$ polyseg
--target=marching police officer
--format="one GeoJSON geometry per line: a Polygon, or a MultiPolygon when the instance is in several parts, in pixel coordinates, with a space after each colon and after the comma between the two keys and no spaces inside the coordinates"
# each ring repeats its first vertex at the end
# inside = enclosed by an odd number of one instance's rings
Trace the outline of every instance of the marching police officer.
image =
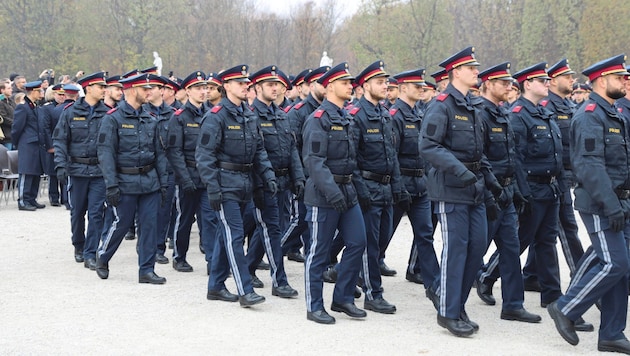
{"type": "Polygon", "coordinates": [[[252,193],[254,186],[254,173],[259,176],[265,189],[273,195],[277,193],[276,179],[257,126],[255,114],[248,108],[246,100],[249,80],[246,65],[239,65],[218,74],[225,90],[225,96],[219,104],[206,113],[201,128],[195,157],[200,176],[206,188],[210,205],[216,213],[218,220],[218,243],[215,243],[208,286],[207,299],[234,302],[238,300],[241,306],[247,307],[264,302],[265,298],[254,292],[243,249],[244,234],[243,217],[246,209],[251,208],[252,193]],[[234,277],[239,297],[229,292],[225,286],[229,271],[228,263],[234,277]]]}
{"type": "MultiPolygon", "coordinates": [[[[488,221],[488,245],[494,240],[500,255],[499,262],[502,280],[502,291],[503,301],[500,319],[530,322],[539,322],[541,317],[528,312],[523,307],[524,295],[523,280],[521,272],[519,243],[517,231],[518,217],[513,200],[521,207],[525,202],[516,185],[514,175],[516,156],[513,131],[510,123],[508,110],[501,105],[507,98],[508,92],[511,91],[512,77],[509,70],[510,63],[506,62],[487,69],[479,74],[482,84],[481,90],[482,100],[480,116],[484,126],[485,141],[484,146],[484,152],[499,183],[504,187],[497,201],[491,200],[486,206],[488,221]]],[[[487,304],[494,305],[495,301],[492,295],[492,284],[483,284],[483,268],[480,279],[477,284],[477,294],[487,304]]]]}
{"type": "Polygon", "coordinates": [[[576,273],[567,292],[547,308],[561,336],[572,345],[578,345],[579,339],[575,331],[574,322],[594,304],[598,301],[601,314],[598,344],[598,350],[630,354],[630,343],[623,333],[626,325],[628,300],[628,272],[629,268],[628,241],[630,237],[630,226],[627,218],[630,211],[630,153],[628,124],[617,110],[614,101],[625,96],[625,76],[630,75],[624,66],[625,55],[619,55],[594,64],[582,72],[592,82],[593,91],[583,106],[576,112],[571,125],[571,156],[573,172],[577,183],[575,205],[589,234],[595,256],[581,259],[577,270],[585,269],[584,273],[576,273]]]}
{"type": "Polygon", "coordinates": [[[113,256],[123,239],[125,234],[133,224],[137,211],[139,228],[138,241],[139,283],[164,284],[166,279],[155,274],[154,266],[157,249],[157,219],[160,200],[164,203],[167,187],[166,157],[159,140],[157,129],[157,121],[141,107],[147,102],[152,85],[161,85],[159,77],[149,74],[139,74],[120,81],[123,86],[125,98],[117,107],[108,111],[102,121],[98,138],[98,160],[106,185],[107,221],[112,221],[111,226],[105,226],[103,240],[97,252],[96,273],[102,279],[107,279],[109,275],[109,261],[113,256]]]}
{"type": "Polygon", "coordinates": [[[75,258],[78,262],[83,258],[85,267],[94,270],[96,266],[96,254],[102,233],[105,209],[104,205],[106,188],[102,173],[98,163],[97,147],[96,143],[103,118],[108,110],[102,100],[105,91],[106,79],[104,71],[81,77],[78,82],[84,89],[85,96],[72,103],[67,103],[54,132],[55,163],[56,173],[59,180],[67,183],[71,220],[72,242],[75,248],[75,258]],[[85,227],[85,215],[87,211],[88,217],[87,233],[85,227]]]}
{"type": "Polygon", "coordinates": [[[252,104],[252,109],[258,118],[258,127],[261,134],[268,157],[274,170],[278,186],[278,193],[273,193],[263,187],[262,182],[258,182],[254,188],[255,217],[258,229],[250,242],[247,255],[248,265],[250,274],[254,274],[264,252],[269,260],[272,283],[272,295],[287,298],[297,296],[298,292],[289,285],[284,268],[281,240],[282,234],[281,222],[289,209],[290,196],[293,191],[298,198],[303,197],[305,180],[293,133],[285,112],[273,102],[278,95],[278,88],[280,84],[277,67],[273,65],[265,67],[250,76],[252,84],[255,88],[257,95],[252,104]]]}
{"type": "Polygon", "coordinates": [[[345,101],[351,98],[352,92],[351,75],[346,62],[342,62],[325,73],[317,80],[326,90],[326,98],[318,109],[306,119],[303,134],[303,156],[305,168],[309,174],[307,181],[304,201],[307,208],[306,220],[308,221],[312,241],[305,263],[305,291],[307,310],[307,319],[318,323],[329,324],[335,323],[335,319],[326,312],[323,303],[323,273],[329,261],[329,252],[332,240],[337,229],[343,238],[346,247],[341,260],[337,267],[338,277],[333,294],[332,311],[347,313],[350,317],[363,318],[367,313],[354,305],[354,290],[361,267],[361,259],[366,247],[365,227],[353,181],[358,175],[352,125],[352,119],[343,108],[345,101]]]}
{"type": "Polygon", "coordinates": [[[437,323],[457,336],[469,336],[480,327],[469,319],[464,307],[485,251],[487,231],[486,211],[484,203],[486,186],[494,195],[501,194],[502,188],[492,173],[488,162],[483,152],[483,125],[468,91],[477,81],[479,63],[475,60],[473,47],[467,47],[439,64],[447,71],[450,82],[447,87],[428,108],[422,123],[421,154],[432,165],[427,179],[429,198],[435,202],[435,212],[439,215],[444,243],[441,262],[441,274],[437,323]]]}
{"type": "Polygon", "coordinates": [[[405,201],[409,204],[410,198],[409,194],[402,186],[398,160],[395,147],[395,140],[392,120],[387,109],[379,102],[387,96],[389,75],[384,70],[384,62],[376,61],[364,69],[356,78],[356,83],[364,88],[364,95],[349,112],[353,116],[355,123],[353,128],[357,155],[357,165],[360,172],[354,182],[365,223],[367,247],[363,257],[363,273],[365,300],[364,305],[365,309],[381,313],[391,314],[396,311],[395,306],[387,302],[382,296],[383,291],[381,277],[382,270],[387,275],[392,275],[396,272],[388,268],[384,261],[385,253],[391,237],[393,218],[393,203],[405,201]]]}

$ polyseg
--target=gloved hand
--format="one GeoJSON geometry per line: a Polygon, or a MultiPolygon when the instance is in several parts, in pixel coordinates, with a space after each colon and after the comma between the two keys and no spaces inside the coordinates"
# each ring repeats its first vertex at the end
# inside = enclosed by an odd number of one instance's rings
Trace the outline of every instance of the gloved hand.
{"type": "Polygon", "coordinates": [[[296,181],[294,184],[294,192],[296,196],[297,199],[301,199],[303,197],[305,188],[305,184],[304,181],[303,181],[299,180],[301,181],[296,181]]]}
{"type": "Polygon", "coordinates": [[[271,192],[272,196],[274,196],[276,195],[278,191],[278,187],[276,181],[274,180],[270,180],[266,182],[266,187],[269,192],[271,192]]]}
{"type": "Polygon", "coordinates": [[[56,175],[59,182],[63,182],[65,184],[67,181],[67,176],[66,169],[62,167],[58,167],[56,171],[56,175]]]}
{"type": "Polygon", "coordinates": [[[181,186],[182,189],[185,194],[188,194],[194,192],[196,189],[196,187],[192,180],[188,180],[184,182],[183,182],[181,186]]]}
{"type": "Polygon", "coordinates": [[[261,189],[255,189],[253,195],[253,199],[255,207],[260,210],[264,210],[264,205],[265,207],[264,200],[264,191],[261,189]]]}
{"type": "Polygon", "coordinates": [[[609,225],[612,231],[615,232],[619,232],[624,230],[626,222],[626,219],[624,214],[622,210],[619,212],[614,214],[610,216],[608,216],[609,225]]]}
{"type": "Polygon", "coordinates": [[[119,204],[120,196],[120,191],[117,185],[113,187],[111,187],[107,188],[106,193],[106,201],[109,206],[111,206],[115,207],[119,204]]]}
{"type": "Polygon", "coordinates": [[[513,201],[517,214],[521,215],[523,212],[525,205],[526,204],[530,202],[517,190],[515,190],[514,193],[513,197],[513,201]]]}
{"type": "Polygon", "coordinates": [[[161,206],[164,206],[166,202],[167,194],[167,189],[166,187],[162,187],[160,190],[161,198],[161,206]]]}
{"type": "Polygon", "coordinates": [[[222,195],[221,191],[216,193],[208,193],[208,198],[210,205],[211,208],[216,211],[220,211],[221,210],[222,202],[222,195]]]}
{"type": "Polygon", "coordinates": [[[496,200],[497,200],[503,191],[503,187],[496,181],[495,181],[488,184],[488,188],[496,200]]]}
{"type": "Polygon", "coordinates": [[[462,183],[464,187],[465,187],[469,186],[473,184],[477,181],[477,177],[476,176],[472,171],[468,170],[465,171],[465,172],[458,176],[457,177],[462,183]]]}
{"type": "Polygon", "coordinates": [[[487,200],[485,204],[486,206],[486,214],[487,218],[489,221],[493,221],[497,219],[498,218],[499,210],[498,205],[497,207],[496,201],[492,200],[488,201],[487,200]]]}
{"type": "Polygon", "coordinates": [[[342,197],[332,202],[331,204],[336,211],[340,213],[342,213],[346,211],[347,209],[347,205],[345,199],[342,197]]]}
{"type": "Polygon", "coordinates": [[[533,212],[532,201],[533,197],[529,196],[523,198],[524,202],[523,200],[521,211],[521,215],[526,216],[530,216],[533,212]]]}
{"type": "Polygon", "coordinates": [[[370,209],[371,205],[371,201],[369,197],[361,196],[358,197],[359,204],[363,212],[367,212],[370,209]]]}
{"type": "Polygon", "coordinates": [[[409,193],[405,190],[404,191],[400,193],[394,194],[394,201],[397,206],[402,210],[405,211],[409,211],[411,202],[411,197],[409,193]]]}

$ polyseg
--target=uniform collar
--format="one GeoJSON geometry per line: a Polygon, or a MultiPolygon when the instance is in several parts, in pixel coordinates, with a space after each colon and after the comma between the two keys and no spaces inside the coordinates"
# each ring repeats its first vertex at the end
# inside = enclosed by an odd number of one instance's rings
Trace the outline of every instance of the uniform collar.
{"type": "Polygon", "coordinates": [[[589,96],[589,100],[593,101],[600,107],[610,116],[617,116],[618,112],[617,107],[614,103],[612,105],[602,97],[598,94],[594,92],[591,92],[589,96]]]}
{"type": "Polygon", "coordinates": [[[410,106],[404,101],[398,98],[395,103],[392,107],[392,109],[396,109],[401,112],[404,118],[409,120],[412,121],[416,121],[420,119],[420,118],[415,108],[410,106]]]}

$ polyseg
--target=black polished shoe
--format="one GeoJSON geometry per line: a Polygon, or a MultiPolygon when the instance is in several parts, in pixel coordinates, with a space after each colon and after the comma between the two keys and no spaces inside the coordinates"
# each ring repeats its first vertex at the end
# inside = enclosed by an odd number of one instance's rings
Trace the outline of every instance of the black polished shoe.
{"type": "Polygon", "coordinates": [[[426,288],[425,293],[426,297],[431,301],[433,305],[437,312],[439,310],[440,298],[437,294],[433,289],[429,287],[430,288],[426,288]]]}
{"type": "Polygon", "coordinates": [[[287,283],[287,285],[276,287],[272,287],[272,294],[273,296],[277,296],[283,298],[292,298],[298,296],[298,291],[294,289],[289,285],[287,283]]]}
{"type": "Polygon", "coordinates": [[[87,258],[89,259],[85,259],[84,263],[84,267],[89,269],[91,270],[95,270],[96,268],[96,259],[94,258],[87,258]]]}
{"type": "Polygon", "coordinates": [[[34,208],[41,209],[42,209],[46,207],[44,204],[41,204],[36,201],[35,201],[31,204],[36,207],[34,208]]]}
{"type": "Polygon", "coordinates": [[[492,305],[492,306],[496,304],[496,301],[492,293],[493,286],[477,281],[476,282],[476,291],[478,296],[484,303],[488,305],[492,305]]]}
{"type": "Polygon", "coordinates": [[[57,201],[54,201],[50,202],[51,206],[56,207],[60,207],[61,205],[61,203],[57,201]]]}
{"type": "Polygon", "coordinates": [[[75,262],[80,263],[84,262],[83,251],[83,249],[75,248],[74,251],[74,256],[75,262]]]}
{"type": "Polygon", "coordinates": [[[334,324],[335,322],[335,318],[330,315],[323,309],[311,312],[307,312],[307,320],[313,321],[317,323],[324,324],[334,324]]]}
{"type": "Polygon", "coordinates": [[[299,252],[288,252],[287,255],[288,260],[291,260],[299,263],[303,263],[305,260],[305,258],[303,254],[298,251],[299,252]]]}
{"type": "Polygon", "coordinates": [[[176,271],[181,272],[193,272],[193,268],[186,260],[182,260],[178,261],[174,259],[173,262],[173,267],[176,271]]]}
{"type": "Polygon", "coordinates": [[[460,320],[461,320],[468,324],[472,327],[474,332],[477,332],[479,329],[479,325],[475,322],[471,320],[470,319],[467,314],[465,310],[463,310],[460,314],[460,320]]]}
{"type": "Polygon", "coordinates": [[[473,334],[474,330],[472,326],[462,320],[458,319],[452,319],[444,317],[438,314],[437,319],[438,325],[446,329],[453,334],[460,337],[469,336],[473,334]]]}
{"type": "Polygon", "coordinates": [[[630,354],[630,342],[625,338],[617,340],[598,340],[598,351],[611,352],[615,352],[619,353],[630,354]]]}
{"type": "Polygon", "coordinates": [[[265,301],[265,297],[261,296],[254,292],[251,292],[247,294],[239,297],[239,302],[242,307],[249,307],[258,304],[262,303],[265,301]]]}
{"type": "Polygon", "coordinates": [[[380,272],[382,276],[393,276],[397,274],[397,271],[388,267],[384,262],[383,263],[379,265],[380,272]]]}
{"type": "Polygon", "coordinates": [[[99,278],[103,279],[107,279],[109,274],[108,263],[103,263],[97,258],[96,262],[96,266],[95,270],[99,278]]]}
{"type": "Polygon", "coordinates": [[[200,239],[199,246],[200,252],[203,254],[205,254],[205,248],[202,243],[200,239]]]}
{"type": "Polygon", "coordinates": [[[251,276],[251,281],[253,288],[264,288],[264,283],[254,274],[252,275],[251,276]]]}
{"type": "Polygon", "coordinates": [[[524,289],[525,291],[540,292],[541,290],[541,288],[539,282],[536,280],[526,279],[523,281],[524,285],[524,289]]]}
{"type": "Polygon", "coordinates": [[[509,320],[526,322],[531,323],[537,323],[541,321],[541,316],[531,313],[527,311],[523,308],[516,310],[502,310],[501,313],[500,318],[504,320],[509,320]]]}
{"type": "Polygon", "coordinates": [[[419,284],[423,284],[423,279],[420,273],[414,273],[406,272],[406,280],[407,280],[413,283],[419,284]]]}
{"type": "Polygon", "coordinates": [[[129,231],[125,234],[124,239],[127,240],[134,240],[136,238],[135,233],[136,232],[130,231],[129,231]]]}
{"type": "Polygon", "coordinates": [[[371,311],[386,314],[393,314],[397,311],[395,305],[391,304],[381,297],[371,300],[366,299],[364,302],[364,308],[371,311]]]}
{"type": "Polygon", "coordinates": [[[261,261],[258,265],[256,269],[259,270],[270,270],[270,265],[267,263],[263,261],[261,261]]]}
{"type": "Polygon", "coordinates": [[[161,264],[167,264],[169,263],[169,259],[161,253],[156,253],[155,260],[156,263],[161,264]]]}
{"type": "Polygon", "coordinates": [[[228,290],[224,288],[224,289],[217,291],[212,290],[208,290],[207,295],[207,299],[210,300],[217,300],[229,302],[235,302],[239,300],[238,296],[229,292],[228,290]]]}
{"type": "Polygon", "coordinates": [[[346,303],[344,304],[332,302],[331,306],[331,310],[337,312],[342,312],[351,317],[356,318],[363,318],[367,316],[367,313],[363,310],[359,309],[354,303],[346,303]]]}
{"type": "Polygon", "coordinates": [[[585,320],[581,317],[574,322],[574,327],[576,331],[585,332],[593,332],[594,328],[593,324],[585,322],[585,320]]]}
{"type": "Polygon", "coordinates": [[[355,286],[354,294],[354,298],[357,299],[361,297],[362,293],[361,289],[355,286]]]}
{"type": "Polygon", "coordinates": [[[329,266],[325,272],[324,270],[323,277],[324,282],[331,283],[336,283],[337,277],[337,272],[334,266],[329,266]]]}
{"type": "Polygon", "coordinates": [[[559,310],[557,306],[557,302],[552,302],[554,303],[549,304],[547,308],[549,314],[554,321],[557,330],[562,337],[566,341],[570,344],[576,346],[579,342],[579,338],[575,331],[574,323],[559,310]]]}
{"type": "Polygon", "coordinates": [[[165,284],[166,282],[166,278],[158,276],[156,273],[152,271],[150,272],[139,276],[139,283],[158,284],[165,284]]]}
{"type": "Polygon", "coordinates": [[[33,211],[37,210],[37,208],[29,203],[21,203],[18,205],[18,209],[24,211],[33,211]]]}

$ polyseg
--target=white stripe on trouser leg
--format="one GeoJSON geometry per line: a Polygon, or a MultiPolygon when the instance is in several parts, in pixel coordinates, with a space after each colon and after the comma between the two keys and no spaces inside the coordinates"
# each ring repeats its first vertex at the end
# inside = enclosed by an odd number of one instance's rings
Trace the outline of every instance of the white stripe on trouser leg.
{"type": "Polygon", "coordinates": [[[499,262],[500,254],[501,253],[497,252],[496,258],[490,260],[488,266],[488,267],[485,271],[480,274],[480,280],[483,280],[491,275],[495,268],[497,268],[499,262]]]}
{"type": "Polygon", "coordinates": [[[118,223],[120,220],[117,211],[117,207],[113,206],[112,207],[112,212],[114,216],[114,218],[112,224],[108,230],[108,231],[104,240],[103,241],[101,246],[98,251],[98,255],[99,257],[106,251],[111,240],[111,238],[113,234],[117,228],[118,223]]]}
{"type": "Polygon", "coordinates": [[[277,266],[271,245],[270,239],[269,232],[267,225],[262,217],[261,211],[257,208],[255,208],[256,213],[256,217],[262,229],[263,237],[264,248],[267,255],[270,266],[271,271],[272,283],[274,287],[278,287],[277,278],[276,280],[278,267],[277,266]]]}
{"type": "Polygon", "coordinates": [[[67,177],[66,188],[67,196],[66,198],[69,205],[71,209],[73,208],[72,204],[71,193],[71,189],[67,189],[67,187],[71,187],[71,177],[69,176],[67,177]]]}
{"type": "Polygon", "coordinates": [[[182,215],[180,195],[179,194],[180,186],[175,184],[175,193],[174,191],[175,198],[175,202],[177,214],[174,227],[173,234],[173,257],[175,258],[179,257],[178,248],[177,250],[178,231],[180,227],[182,215]]]}
{"type": "Polygon", "coordinates": [[[24,205],[24,186],[25,176],[24,174],[20,174],[19,177],[18,194],[18,198],[19,198],[22,205],[24,205]]]}
{"type": "Polygon", "coordinates": [[[225,216],[225,212],[222,203],[221,208],[219,212],[221,220],[224,226],[225,232],[225,236],[226,240],[224,246],[225,244],[226,253],[229,260],[232,268],[233,275],[238,291],[239,295],[245,295],[244,288],[241,277],[240,272],[237,265],[232,244],[232,232],[228,223],[225,216]]]}
{"type": "Polygon", "coordinates": [[[319,232],[317,219],[318,211],[318,207],[313,206],[312,209],[312,242],[311,247],[307,256],[305,263],[305,298],[307,306],[307,311],[312,312],[311,308],[312,298],[310,286],[310,271],[313,259],[315,254],[318,247],[318,236],[319,232]]]}
{"type": "Polygon", "coordinates": [[[416,264],[416,263],[418,256],[418,249],[417,245],[412,243],[411,261],[409,264],[408,269],[409,273],[415,273],[414,271],[416,264]]]}
{"type": "Polygon", "coordinates": [[[373,300],[373,296],[372,293],[373,289],[371,285],[370,280],[369,268],[368,259],[367,246],[366,246],[362,255],[363,280],[363,283],[366,289],[365,295],[368,300],[373,300]]]}
{"type": "Polygon", "coordinates": [[[579,281],[584,275],[588,270],[589,266],[592,262],[597,256],[597,255],[594,249],[591,249],[590,253],[588,255],[584,256],[583,257],[583,261],[572,277],[569,287],[569,289],[579,281]]]}
{"type": "Polygon", "coordinates": [[[286,241],[295,228],[297,228],[297,227],[299,223],[299,207],[298,200],[294,198],[293,203],[293,212],[291,216],[291,223],[284,233],[281,240],[281,246],[285,244],[286,241]]]}
{"type": "Polygon", "coordinates": [[[578,304],[584,299],[586,295],[592,291],[604,278],[610,274],[612,267],[612,261],[608,247],[604,231],[601,228],[601,221],[599,215],[592,215],[595,229],[597,237],[600,243],[604,265],[601,271],[596,274],[573,299],[568,302],[561,310],[563,314],[567,314],[578,304]]]}
{"type": "Polygon", "coordinates": [[[574,261],[564,228],[563,228],[561,223],[559,221],[558,226],[559,233],[558,235],[565,259],[569,267],[571,273],[575,273],[576,265],[576,261],[574,261]]]}
{"type": "Polygon", "coordinates": [[[440,289],[439,293],[440,301],[439,307],[440,315],[445,316],[446,314],[446,296],[447,290],[446,286],[447,280],[448,256],[449,241],[448,236],[448,226],[447,215],[445,212],[445,202],[441,201],[438,204],[439,210],[441,229],[443,242],[443,246],[441,266],[440,285],[440,289]]]}

